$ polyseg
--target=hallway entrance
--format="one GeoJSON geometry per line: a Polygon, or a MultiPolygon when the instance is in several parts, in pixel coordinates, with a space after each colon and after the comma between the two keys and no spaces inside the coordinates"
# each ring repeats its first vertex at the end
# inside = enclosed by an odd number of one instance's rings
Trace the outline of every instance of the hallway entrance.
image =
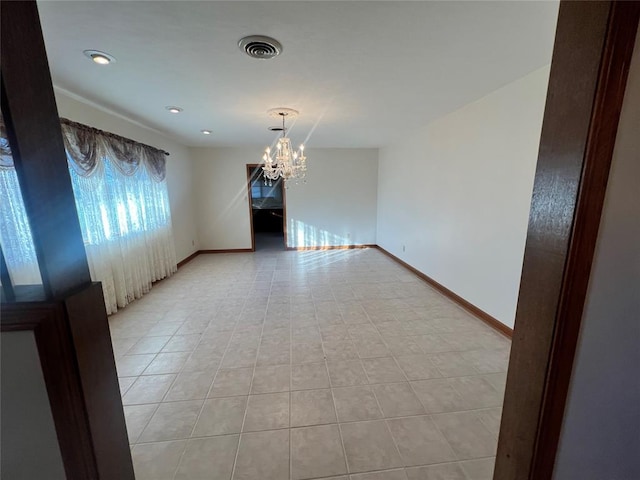
{"type": "Polygon", "coordinates": [[[260,165],[252,164],[247,165],[248,191],[250,207],[252,246],[252,251],[277,251],[286,249],[286,230],[285,226],[286,216],[285,196],[282,179],[265,183],[260,165]]]}

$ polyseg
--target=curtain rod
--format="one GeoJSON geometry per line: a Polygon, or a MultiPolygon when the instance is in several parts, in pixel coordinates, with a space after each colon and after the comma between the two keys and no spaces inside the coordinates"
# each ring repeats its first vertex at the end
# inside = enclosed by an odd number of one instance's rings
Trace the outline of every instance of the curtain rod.
{"type": "Polygon", "coordinates": [[[137,145],[160,152],[169,157],[170,153],[161,149],[139,142],[135,141],[119,135],[109,132],[98,129],[87,125],[72,121],[66,118],[60,118],[61,123],[77,128],[88,131],[108,137],[112,138],[135,145],[137,145]]]}

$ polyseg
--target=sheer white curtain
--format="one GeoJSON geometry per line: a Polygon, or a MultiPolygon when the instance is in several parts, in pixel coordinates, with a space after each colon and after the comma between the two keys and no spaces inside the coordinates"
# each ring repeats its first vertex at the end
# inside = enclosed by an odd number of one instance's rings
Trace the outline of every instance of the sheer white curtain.
{"type": "Polygon", "coordinates": [[[7,262],[13,285],[42,284],[30,228],[21,196],[16,172],[13,167],[7,167],[0,163],[0,246],[7,262]]]}
{"type": "MultiPolygon", "coordinates": [[[[164,153],[87,127],[67,121],[62,127],[76,204],[92,279],[102,282],[107,312],[112,313],[148,292],[154,282],[172,274],[177,270],[171,224],[171,218],[165,176],[164,153]]],[[[0,218],[0,240],[13,284],[41,283],[26,214],[6,141],[6,136],[2,135],[3,156],[0,165],[0,197],[2,204],[2,214],[0,218]]]]}
{"type": "Polygon", "coordinates": [[[73,188],[92,278],[102,282],[108,314],[149,292],[152,282],[162,279],[176,271],[176,262],[171,227],[171,220],[165,181],[156,183],[142,167],[130,176],[121,175],[109,159],[104,159],[100,166],[88,177],[81,177],[74,168],[70,169],[73,188]]]}

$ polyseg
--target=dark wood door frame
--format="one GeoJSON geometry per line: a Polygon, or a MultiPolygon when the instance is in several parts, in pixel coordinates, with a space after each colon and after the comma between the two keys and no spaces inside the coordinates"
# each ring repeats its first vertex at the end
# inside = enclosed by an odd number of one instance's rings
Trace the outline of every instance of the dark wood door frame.
{"type": "MultiPolygon", "coordinates": [[[[18,286],[4,290],[0,328],[4,342],[11,341],[11,331],[33,330],[65,472],[68,479],[114,479],[131,480],[135,478],[101,284],[92,283],[75,202],[36,1],[2,2],[0,21],[0,74],[1,108],[22,197],[32,235],[43,286],[18,286]]],[[[29,457],[19,459],[8,466],[8,476],[21,474],[21,466],[30,461],[29,457]]],[[[2,390],[29,394],[20,381],[6,385],[3,378],[2,390]]],[[[4,287],[12,285],[5,267],[1,265],[4,287]]],[[[30,407],[17,404],[16,416],[30,407]]],[[[1,439],[8,444],[14,438],[1,439]]],[[[47,478],[47,472],[41,472],[41,478],[47,478]]],[[[11,415],[3,409],[2,415],[11,415]]],[[[14,360],[2,358],[2,362],[14,360]]]]}
{"type": "Polygon", "coordinates": [[[60,296],[72,291],[79,285],[88,285],[91,281],[80,225],[77,214],[60,125],[37,8],[35,1],[16,1],[2,3],[0,55],[2,59],[1,72],[1,100],[3,117],[28,220],[44,289],[49,296],[60,296]],[[24,54],[25,50],[30,52],[28,60],[24,54]]]}
{"type": "Polygon", "coordinates": [[[253,209],[252,207],[253,203],[251,183],[252,183],[252,176],[253,172],[258,166],[258,164],[246,164],[247,182],[248,204],[250,224],[251,246],[251,251],[255,253],[255,235],[253,221],[253,209]]]}
{"type": "MultiPolygon", "coordinates": [[[[252,197],[251,186],[252,175],[256,168],[260,167],[260,164],[246,164],[247,174],[248,201],[250,222],[251,240],[252,244],[251,251],[255,252],[255,235],[253,221],[252,197]]],[[[286,190],[284,181],[283,179],[281,188],[282,190],[283,212],[283,220],[284,248],[285,250],[288,246],[287,225],[286,202],[286,190]]]]}
{"type": "Polygon", "coordinates": [[[604,200],[606,187],[640,12],[640,2],[577,2],[561,1],[532,200],[522,274],[494,476],[494,480],[546,480],[552,478],[578,337],[604,200]]]}

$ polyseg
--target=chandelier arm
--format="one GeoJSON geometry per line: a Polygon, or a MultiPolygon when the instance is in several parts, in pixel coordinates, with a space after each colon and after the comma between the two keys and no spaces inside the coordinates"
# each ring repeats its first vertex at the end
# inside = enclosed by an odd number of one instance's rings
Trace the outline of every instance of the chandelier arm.
{"type": "Polygon", "coordinates": [[[286,119],[288,112],[284,109],[273,109],[274,113],[278,113],[282,118],[282,136],[278,141],[277,150],[272,158],[269,146],[266,150],[266,155],[263,157],[265,164],[262,168],[265,179],[269,178],[269,184],[271,184],[271,180],[277,180],[281,178],[285,181],[292,179],[297,183],[299,178],[304,180],[306,176],[306,157],[304,154],[304,148],[301,144],[300,150],[294,150],[291,144],[291,140],[287,137],[286,124],[286,119]]]}

